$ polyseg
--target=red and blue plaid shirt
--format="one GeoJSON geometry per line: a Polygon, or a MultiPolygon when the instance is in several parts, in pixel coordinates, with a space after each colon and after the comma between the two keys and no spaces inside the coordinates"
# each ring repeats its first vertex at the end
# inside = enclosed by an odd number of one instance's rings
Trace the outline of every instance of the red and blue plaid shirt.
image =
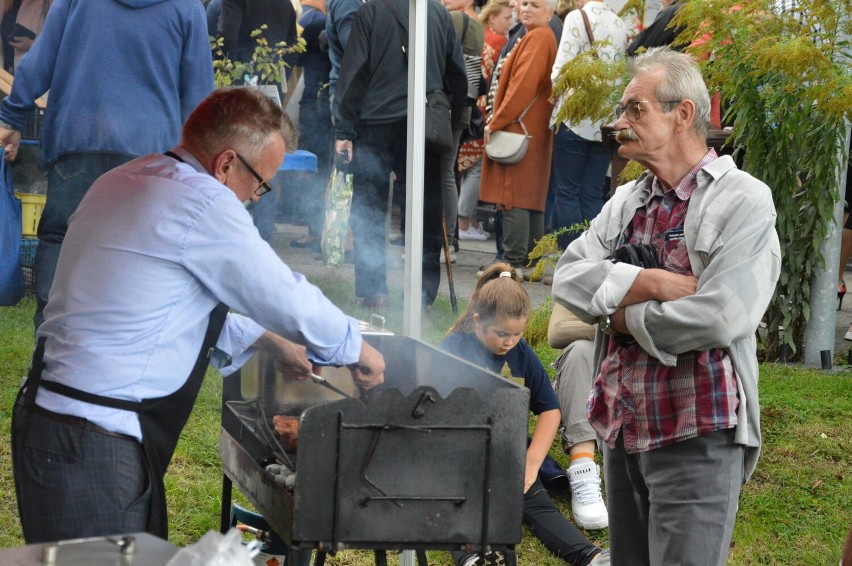
{"type": "MultiPolygon", "coordinates": [[[[650,355],[634,341],[610,339],[607,352],[588,403],[589,421],[609,446],[614,447],[619,431],[623,431],[623,444],[628,453],[647,451],[718,430],[733,428],[737,423],[736,411],[739,403],[735,373],[726,349],[688,352],[678,355],[676,367],[665,366],[650,355]]],[[[684,236],[683,226],[691,195],[697,187],[697,174],[706,165],[718,157],[712,148],[697,165],[672,190],[664,191],[658,179],[653,180],[647,205],[638,210],[623,236],[623,243],[640,244],[653,244],[657,251],[661,266],[670,271],[684,275],[693,275],[684,236]]]]}

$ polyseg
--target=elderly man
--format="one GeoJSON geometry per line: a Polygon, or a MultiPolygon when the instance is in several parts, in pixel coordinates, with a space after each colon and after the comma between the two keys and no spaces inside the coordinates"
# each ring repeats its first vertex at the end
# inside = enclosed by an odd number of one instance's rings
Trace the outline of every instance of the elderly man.
{"type": "Polygon", "coordinates": [[[384,362],[380,354],[361,339],[357,322],[343,314],[301,275],[291,271],[261,239],[244,205],[264,194],[285,153],[281,108],[254,89],[240,88],[215,91],[194,110],[185,123],[180,145],[168,152],[141,157],[102,176],[88,192],[70,222],[30,372],[16,406],[13,427],[14,474],[23,533],[28,543],[144,530],[163,537],[167,535],[163,477],[210,360],[228,374],[251,356],[253,347],[270,350],[292,374],[305,378],[315,364],[350,365],[357,384],[366,389],[383,381],[384,362]],[[248,316],[228,314],[223,303],[248,316]]]}
{"type": "Polygon", "coordinates": [[[588,404],[588,418],[603,441],[604,467],[608,500],[612,564],[725,565],[741,487],[756,465],[760,444],[755,331],[772,296],[781,267],[772,196],[766,185],[737,169],[731,157],[719,157],[705,145],[710,111],[709,94],[693,59],[666,48],[656,48],[631,61],[632,77],[622,96],[615,124],[620,154],[648,168],[639,179],[619,188],[585,233],[571,244],[557,265],[553,297],[587,322],[599,322],[596,338],[597,376],[588,404]],[[612,260],[609,256],[628,257],[631,250],[644,259],[644,268],[632,262],[612,260]]]}

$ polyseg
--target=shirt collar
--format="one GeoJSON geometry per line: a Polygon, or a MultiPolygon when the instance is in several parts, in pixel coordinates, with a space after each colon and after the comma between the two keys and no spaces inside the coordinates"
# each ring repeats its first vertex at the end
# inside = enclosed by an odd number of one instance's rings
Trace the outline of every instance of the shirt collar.
{"type": "MultiPolygon", "coordinates": [[[[714,148],[710,148],[703,157],[681,180],[673,189],[676,195],[679,199],[684,201],[689,199],[698,186],[698,173],[708,164],[718,158],[714,148]]],[[[658,178],[653,177],[650,187],[650,192],[653,198],[661,196],[665,193],[658,178]]]]}
{"type": "Polygon", "coordinates": [[[209,173],[193,154],[186,149],[180,146],[176,146],[169,151],[180,156],[183,161],[193,167],[196,171],[209,174],[209,173]]]}

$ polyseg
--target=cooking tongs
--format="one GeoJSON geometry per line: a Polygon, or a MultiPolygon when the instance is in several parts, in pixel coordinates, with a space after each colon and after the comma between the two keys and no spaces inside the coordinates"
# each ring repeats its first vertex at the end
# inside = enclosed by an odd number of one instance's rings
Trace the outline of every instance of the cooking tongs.
{"type": "Polygon", "coordinates": [[[346,398],[354,399],[361,400],[349,394],[332,384],[325,378],[321,376],[314,373],[310,373],[310,378],[314,383],[319,384],[340,395],[346,398]]]}

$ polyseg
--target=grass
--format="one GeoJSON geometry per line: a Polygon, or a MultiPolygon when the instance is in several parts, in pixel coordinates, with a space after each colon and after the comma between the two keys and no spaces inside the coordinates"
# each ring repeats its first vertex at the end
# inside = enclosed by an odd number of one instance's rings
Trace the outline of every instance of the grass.
{"type": "MultiPolygon", "coordinates": [[[[802,565],[837,564],[852,515],[852,372],[829,373],[797,367],[762,364],[760,383],[764,440],[763,453],[755,474],[743,492],[729,560],[730,565],[802,565]]],[[[218,456],[219,410],[221,403],[221,375],[210,370],[166,478],[169,506],[171,541],[179,547],[194,543],[209,529],[218,530],[221,495],[221,466],[218,456]]],[[[23,544],[16,510],[8,443],[10,412],[21,377],[25,374],[32,347],[31,317],[35,305],[29,298],[16,307],[0,309],[0,392],[0,491],[0,548],[23,544]]],[[[442,298],[423,316],[423,341],[438,343],[455,319],[447,299],[442,298]]],[[[371,314],[353,303],[351,283],[328,278],[315,280],[338,305],[356,318],[367,319],[371,314]]],[[[518,549],[521,564],[543,566],[565,564],[548,553],[527,530],[518,549]]],[[[374,563],[372,554],[365,551],[344,551],[329,557],[326,563],[333,566],[364,566],[374,563]]],[[[554,360],[557,353],[530,335],[546,367],[554,360]]],[[[386,327],[395,332],[402,332],[402,312],[392,310],[386,317],[386,327]]],[[[430,566],[452,566],[448,553],[428,552],[430,566]]],[[[538,312],[531,317],[531,333],[542,337],[540,325],[546,330],[547,317],[538,312]]],[[[554,499],[565,515],[570,516],[570,497],[565,494],[555,494],[554,499]]],[[[607,530],[584,533],[594,542],[607,545],[607,530]]],[[[557,441],[551,453],[565,466],[566,459],[557,441]]],[[[389,564],[398,564],[396,554],[390,553],[389,564]]],[[[247,504],[243,497],[235,491],[235,501],[247,504]]]]}

